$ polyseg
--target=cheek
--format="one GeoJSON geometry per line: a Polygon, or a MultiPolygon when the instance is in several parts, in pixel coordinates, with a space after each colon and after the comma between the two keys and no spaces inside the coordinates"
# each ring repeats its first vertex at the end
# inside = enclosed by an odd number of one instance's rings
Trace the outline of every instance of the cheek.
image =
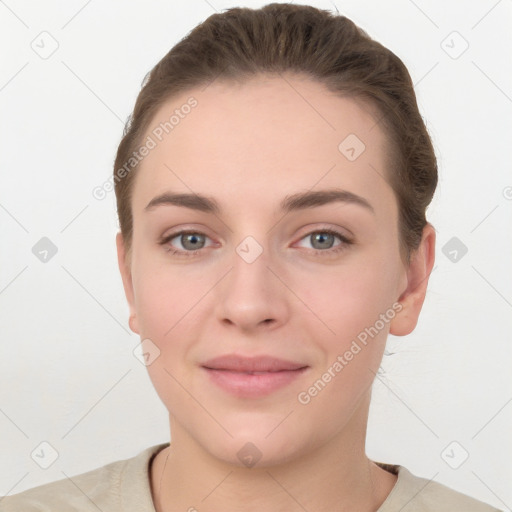
{"type": "Polygon", "coordinates": [[[169,291],[168,287],[162,285],[161,281],[155,273],[149,272],[145,273],[142,269],[134,279],[134,284],[135,304],[140,334],[142,338],[161,339],[172,326],[172,319],[169,315],[169,311],[171,307],[170,301],[176,300],[169,291]]]}
{"type": "Polygon", "coordinates": [[[304,315],[302,329],[306,331],[324,354],[318,370],[311,380],[313,394],[318,393],[319,400],[315,400],[315,408],[325,406],[330,402],[338,404],[331,412],[335,416],[354,407],[371,385],[380,366],[391,321],[394,317],[395,311],[392,307],[396,299],[394,295],[396,274],[394,270],[397,266],[392,254],[384,252],[360,255],[352,263],[335,270],[331,269],[316,274],[315,277],[304,275],[301,287],[306,298],[305,302],[316,315],[304,315]]]}
{"type": "Polygon", "coordinates": [[[395,298],[393,292],[396,286],[392,263],[385,263],[385,256],[376,261],[373,257],[360,257],[356,265],[347,264],[336,269],[333,267],[313,273],[302,273],[295,282],[295,289],[300,290],[296,295],[303,297],[304,307],[314,313],[304,316],[310,324],[315,321],[327,339],[331,339],[334,345],[344,342],[355,337],[365,328],[373,325],[381,313],[385,313],[392,305],[395,298]]]}
{"type": "Polygon", "coordinates": [[[301,404],[311,404],[306,408],[312,415],[317,414],[331,419],[333,429],[346,419],[348,412],[353,411],[361,399],[369,390],[381,363],[393,310],[389,292],[390,286],[386,289],[387,283],[378,282],[373,271],[362,271],[341,273],[336,278],[316,279],[314,292],[309,292],[308,298],[311,308],[317,315],[305,315],[300,329],[307,332],[323,355],[321,362],[312,376],[303,392],[301,404]]]}
{"type": "Polygon", "coordinates": [[[203,294],[201,280],[188,271],[184,272],[183,268],[167,266],[153,259],[147,258],[139,260],[138,265],[132,272],[134,287],[135,304],[141,336],[158,339],[163,341],[171,337],[173,333],[174,326],[179,326],[180,321],[188,321],[193,312],[194,306],[203,294]]]}
{"type": "MultiPolygon", "coordinates": [[[[137,268],[133,273],[136,309],[141,340],[151,339],[153,353],[158,354],[146,368],[155,390],[168,410],[173,415],[190,408],[190,398],[182,386],[189,389],[191,384],[187,381],[190,369],[186,360],[187,351],[194,337],[193,327],[195,306],[202,294],[199,286],[189,286],[195,282],[194,278],[172,269],[156,264],[148,258],[144,263],[140,260],[137,268]]],[[[195,412],[200,417],[200,411],[195,412]]]]}

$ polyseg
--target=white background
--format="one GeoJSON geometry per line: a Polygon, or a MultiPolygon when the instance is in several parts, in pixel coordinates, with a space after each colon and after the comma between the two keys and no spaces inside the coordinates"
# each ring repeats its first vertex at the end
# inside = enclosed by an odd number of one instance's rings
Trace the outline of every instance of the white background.
{"type": "MultiPolygon", "coordinates": [[[[1,187],[0,192],[1,249],[0,272],[0,495],[13,494],[41,484],[85,472],[115,460],[132,457],[146,447],[169,440],[167,411],[153,389],[145,368],[132,353],[139,340],[128,328],[128,311],[117,266],[114,237],[118,229],[113,192],[101,201],[94,198],[91,190],[109,178],[124,122],[131,111],[144,75],[197,24],[216,11],[235,6],[261,7],[266,2],[180,1],[117,1],[17,2],[0,2],[1,187]],[[60,457],[47,469],[40,468],[30,456],[43,440],[53,445],[60,457]],[[44,60],[30,46],[44,30],[59,43],[57,51],[44,60]],[[31,251],[40,238],[47,237],[59,248],[57,254],[44,264],[31,251]]],[[[512,4],[508,1],[340,1],[310,1],[310,5],[343,13],[403,59],[416,85],[417,97],[439,157],[440,183],[427,217],[437,229],[436,263],[418,328],[406,338],[390,337],[382,374],[375,381],[366,452],[374,460],[404,465],[416,475],[435,480],[508,511],[512,505],[512,408],[511,359],[512,297],[511,268],[512,180],[510,151],[512,131],[512,4]],[[454,263],[441,250],[455,236],[469,251],[454,263]],[[466,449],[470,457],[457,469],[450,468],[441,455],[454,440],[447,457],[459,461],[466,449]],[[470,46],[456,59],[465,42],[470,46]]]]}

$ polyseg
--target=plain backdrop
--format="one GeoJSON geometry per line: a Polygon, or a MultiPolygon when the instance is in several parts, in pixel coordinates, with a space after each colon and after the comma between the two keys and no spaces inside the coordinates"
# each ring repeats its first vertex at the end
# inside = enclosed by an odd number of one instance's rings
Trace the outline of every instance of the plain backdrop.
{"type": "MultiPolygon", "coordinates": [[[[118,230],[113,191],[100,201],[91,192],[109,178],[125,120],[132,109],[145,74],[192,28],[215,12],[234,6],[260,7],[268,2],[250,1],[234,3],[220,0],[16,2],[0,2],[0,108],[1,173],[0,202],[1,241],[0,264],[0,495],[12,494],[138,454],[143,448],[169,440],[168,413],[153,389],[145,367],[133,353],[140,339],[128,328],[128,310],[117,265],[114,236],[118,230]],[[56,460],[45,470],[33,454],[56,452],[56,460]],[[46,262],[40,260],[37,243],[50,247],[46,262]]],[[[308,4],[345,14],[404,61],[415,83],[418,101],[438,154],[440,181],[427,217],[437,229],[436,261],[419,324],[411,335],[401,338],[390,336],[381,372],[375,382],[367,438],[367,455],[375,460],[404,465],[416,475],[435,480],[507,511],[512,505],[512,390],[511,365],[512,291],[511,274],[512,176],[511,170],[512,110],[512,4],[507,1],[340,1],[313,1],[308,4]]]]}

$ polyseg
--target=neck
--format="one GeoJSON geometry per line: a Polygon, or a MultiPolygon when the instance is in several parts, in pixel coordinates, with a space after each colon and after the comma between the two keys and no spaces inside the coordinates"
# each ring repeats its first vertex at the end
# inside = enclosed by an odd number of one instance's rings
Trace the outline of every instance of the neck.
{"type": "Polygon", "coordinates": [[[250,512],[264,510],[270,512],[304,510],[347,512],[352,509],[361,512],[376,512],[396,483],[397,477],[379,467],[365,456],[366,425],[369,405],[369,400],[367,406],[356,412],[345,429],[322,445],[309,452],[298,455],[292,459],[261,467],[256,466],[249,468],[227,463],[214,457],[187,434],[180,424],[171,419],[172,443],[155,457],[151,469],[151,484],[156,512],[166,512],[204,510],[228,512],[243,510],[250,512]]]}

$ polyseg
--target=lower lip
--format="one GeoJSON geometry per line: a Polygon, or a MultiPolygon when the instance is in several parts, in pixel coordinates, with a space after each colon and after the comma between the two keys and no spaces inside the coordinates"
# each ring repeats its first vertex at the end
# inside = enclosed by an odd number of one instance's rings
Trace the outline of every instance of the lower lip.
{"type": "Polygon", "coordinates": [[[253,398],[261,397],[269,394],[281,388],[286,386],[305,373],[308,367],[295,370],[287,370],[257,374],[252,374],[223,370],[218,370],[202,367],[208,374],[211,380],[222,389],[238,397],[253,398]]]}

